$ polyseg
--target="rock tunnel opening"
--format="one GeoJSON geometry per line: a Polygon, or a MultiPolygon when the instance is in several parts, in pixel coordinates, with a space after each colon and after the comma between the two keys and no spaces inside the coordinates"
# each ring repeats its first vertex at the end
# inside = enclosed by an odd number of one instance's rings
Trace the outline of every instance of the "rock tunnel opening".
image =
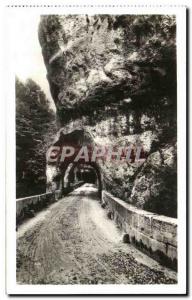
{"type": "Polygon", "coordinates": [[[79,165],[75,165],[75,166],[71,172],[69,178],[69,182],[74,182],[83,181],[84,183],[88,183],[97,184],[97,175],[93,167],[87,164],[77,164],[79,165]]]}
{"type": "Polygon", "coordinates": [[[83,128],[76,129],[72,131],[65,127],[65,131],[61,131],[58,138],[52,146],[55,147],[54,151],[50,152],[51,162],[48,159],[47,164],[47,171],[52,170],[52,172],[46,172],[52,175],[47,176],[47,187],[52,190],[57,188],[62,190],[62,194],[65,194],[65,192],[70,190],[74,187],[81,183],[88,183],[93,184],[98,188],[99,198],[101,198],[102,184],[102,178],[101,174],[100,167],[97,161],[85,160],[81,155],[77,161],[77,153],[80,153],[83,148],[87,148],[89,159],[92,155],[92,152],[95,146],[94,140],[89,132],[83,128]],[[69,151],[73,151],[73,155],[69,155],[69,151]]]}
{"type": "Polygon", "coordinates": [[[63,179],[63,183],[64,189],[68,189],[73,186],[78,186],[79,183],[83,184],[85,183],[94,185],[98,190],[99,197],[101,197],[102,185],[101,176],[100,172],[99,167],[96,163],[88,163],[81,162],[77,163],[70,163],[64,175],[63,179]]]}

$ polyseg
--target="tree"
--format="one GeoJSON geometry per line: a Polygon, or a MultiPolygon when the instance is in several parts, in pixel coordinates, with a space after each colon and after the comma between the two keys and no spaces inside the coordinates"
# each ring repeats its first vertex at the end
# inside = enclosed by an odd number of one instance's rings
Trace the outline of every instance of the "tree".
{"type": "Polygon", "coordinates": [[[16,192],[17,198],[45,192],[46,181],[45,172],[46,161],[45,157],[48,146],[56,131],[55,113],[50,108],[49,102],[41,89],[33,80],[29,79],[24,84],[16,77],[16,178],[17,182],[16,187],[16,192]]]}

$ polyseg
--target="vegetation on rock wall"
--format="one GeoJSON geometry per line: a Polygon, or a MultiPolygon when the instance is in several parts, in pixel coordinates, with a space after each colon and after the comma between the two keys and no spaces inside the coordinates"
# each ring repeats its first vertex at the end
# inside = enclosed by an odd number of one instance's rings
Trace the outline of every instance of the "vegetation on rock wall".
{"type": "Polygon", "coordinates": [[[50,108],[49,103],[44,93],[38,85],[33,80],[29,79],[24,84],[16,77],[16,181],[16,194],[17,198],[34,195],[45,192],[46,186],[45,168],[46,166],[46,150],[51,142],[51,139],[54,135],[56,131],[55,120],[55,113],[50,108]]]}

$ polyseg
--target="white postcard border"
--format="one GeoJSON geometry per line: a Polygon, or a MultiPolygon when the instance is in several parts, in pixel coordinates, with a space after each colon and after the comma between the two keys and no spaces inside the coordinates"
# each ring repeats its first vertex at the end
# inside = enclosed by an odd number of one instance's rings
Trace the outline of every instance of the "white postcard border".
{"type": "Polygon", "coordinates": [[[185,7],[125,7],[112,7],[108,6],[102,7],[92,5],[87,7],[34,7],[30,8],[24,7],[9,7],[5,8],[4,21],[6,32],[6,48],[4,61],[6,61],[5,78],[4,84],[6,93],[5,97],[7,122],[6,127],[7,138],[6,145],[6,240],[6,269],[7,293],[10,294],[185,294],[186,292],[186,11],[185,7]],[[15,85],[14,62],[14,49],[18,46],[14,38],[14,22],[19,21],[19,15],[24,13],[31,14],[123,14],[175,14],[177,21],[177,100],[178,105],[177,109],[178,135],[178,284],[170,285],[20,285],[16,283],[16,242],[15,219],[16,212],[15,179],[15,85]]]}

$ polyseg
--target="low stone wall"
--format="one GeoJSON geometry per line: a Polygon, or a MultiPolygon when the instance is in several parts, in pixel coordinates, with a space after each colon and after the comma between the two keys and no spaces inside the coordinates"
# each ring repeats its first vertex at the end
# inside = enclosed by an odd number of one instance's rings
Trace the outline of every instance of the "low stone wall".
{"type": "Polygon", "coordinates": [[[103,190],[102,195],[102,206],[106,208],[108,212],[107,213],[109,218],[113,219],[121,230],[125,233],[124,237],[124,241],[129,243],[133,243],[136,247],[161,263],[176,270],[177,268],[177,219],[155,214],[147,211],[141,210],[113,196],[109,193],[103,190]]]}
{"type": "Polygon", "coordinates": [[[52,192],[38,195],[22,198],[16,200],[16,217],[17,223],[21,223],[20,222],[27,217],[33,217],[35,212],[40,210],[47,206],[48,205],[58,200],[61,196],[61,191],[59,190],[52,192]]]}
{"type": "Polygon", "coordinates": [[[57,190],[53,192],[49,192],[42,194],[28,197],[22,198],[16,200],[16,220],[17,224],[21,224],[24,219],[32,217],[36,214],[34,213],[37,212],[41,210],[52,203],[58,201],[61,197],[66,195],[73,191],[75,189],[79,187],[83,184],[83,181],[74,184],[69,187],[64,189],[63,191],[59,190],[57,190]]]}

